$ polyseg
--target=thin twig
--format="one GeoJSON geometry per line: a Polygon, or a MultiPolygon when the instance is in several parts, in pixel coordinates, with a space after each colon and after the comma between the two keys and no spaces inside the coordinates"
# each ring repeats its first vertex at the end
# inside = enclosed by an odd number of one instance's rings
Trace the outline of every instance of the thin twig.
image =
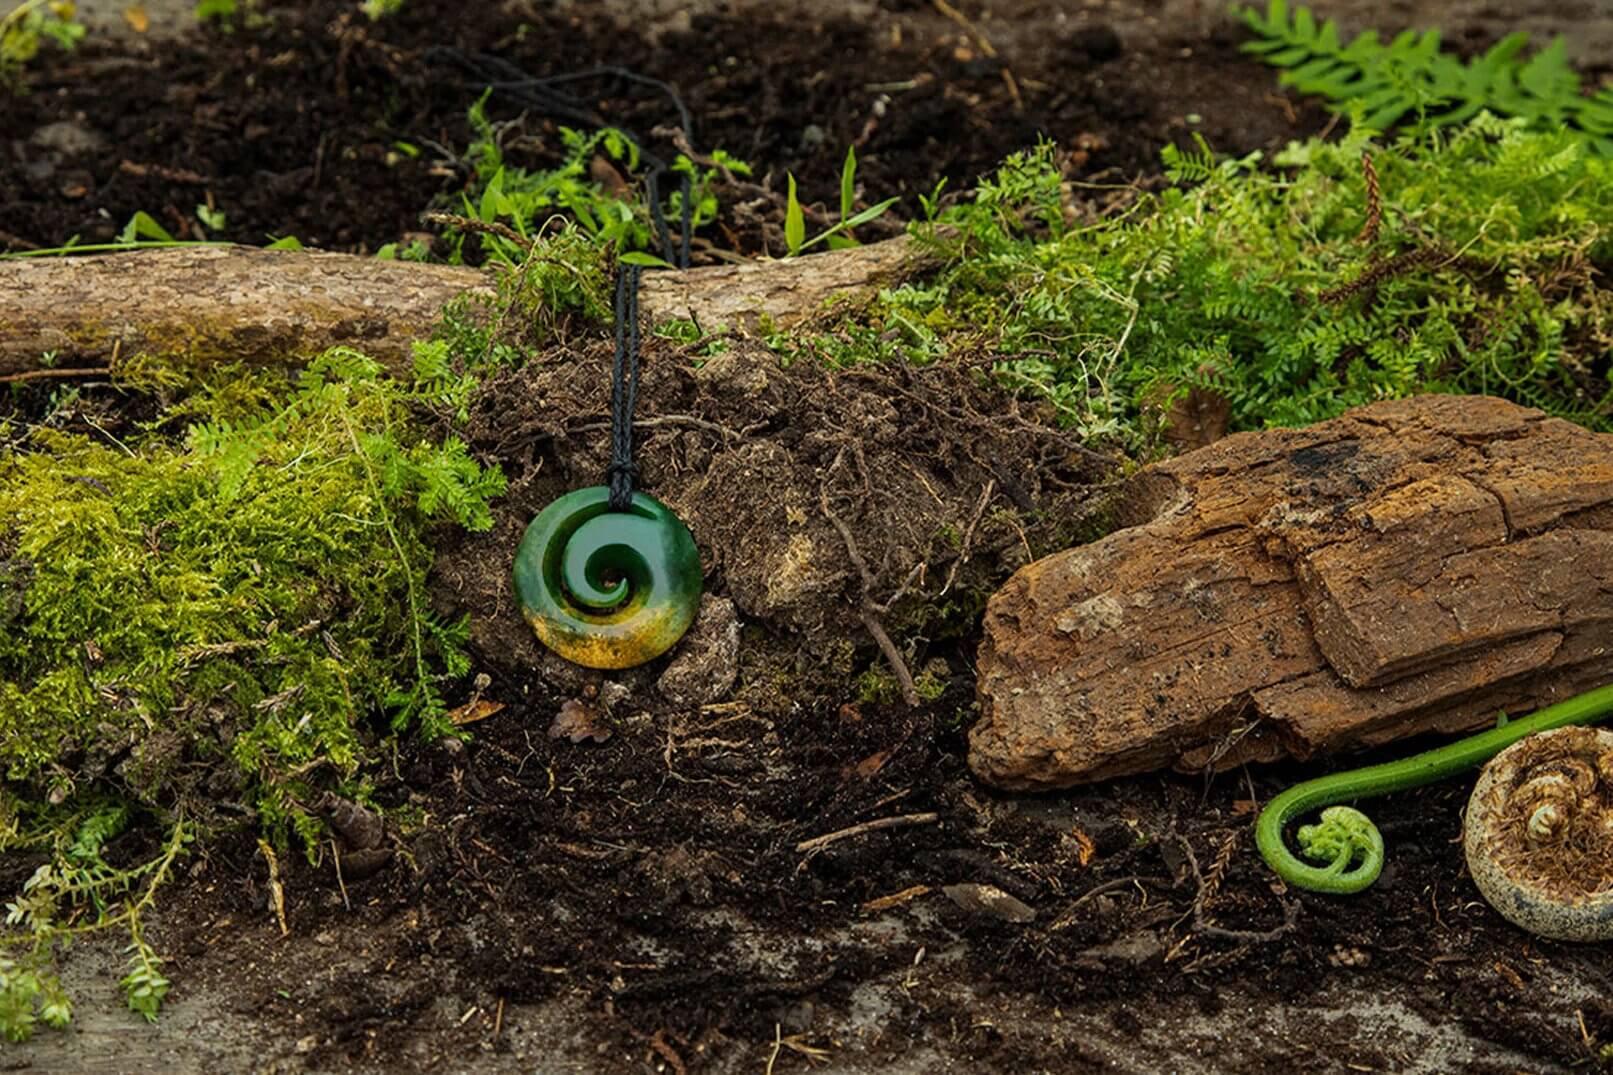
{"type": "Polygon", "coordinates": [[[666,1029],[662,1028],[654,1033],[649,1040],[650,1047],[671,1066],[675,1075],[687,1075],[687,1068],[680,1055],[670,1042],[666,1041],[666,1029]]]}
{"type": "Polygon", "coordinates": [[[8,231],[0,229],[0,242],[22,250],[40,250],[40,245],[8,231]]]}
{"type": "Polygon", "coordinates": [[[257,845],[268,866],[268,880],[272,903],[277,917],[282,937],[290,935],[285,906],[284,890],[281,882],[278,859],[268,842],[260,838],[257,845]]]}
{"type": "Polygon", "coordinates": [[[339,850],[336,840],[331,839],[331,846],[336,876],[344,905],[344,909],[351,911],[351,905],[344,881],[339,850]]]}
{"type": "Polygon", "coordinates": [[[880,614],[885,614],[912,590],[913,584],[922,581],[928,565],[922,561],[913,566],[899,588],[888,600],[874,605],[874,610],[880,614]]]}
{"type": "Polygon", "coordinates": [[[1370,150],[1364,150],[1361,158],[1366,200],[1366,214],[1362,229],[1358,236],[1358,241],[1365,245],[1371,245],[1378,239],[1382,215],[1381,192],[1378,178],[1370,150]]]}
{"type": "Polygon", "coordinates": [[[1089,889],[1071,903],[1048,927],[1049,932],[1061,930],[1073,924],[1075,911],[1089,900],[1112,891],[1132,885],[1140,886],[1144,883],[1166,884],[1169,879],[1155,876],[1127,876],[1099,884],[1089,889]]]}
{"type": "Polygon", "coordinates": [[[959,556],[953,561],[944,584],[938,596],[945,596],[950,590],[956,579],[957,573],[968,561],[974,534],[983,516],[987,506],[995,489],[996,479],[992,478],[986,483],[974,514],[962,537],[959,556]]]}
{"type": "MultiPolygon", "coordinates": [[[[861,584],[860,615],[865,627],[883,653],[897,681],[906,704],[914,709],[922,703],[916,685],[903,657],[878,618],[880,609],[872,597],[874,582],[872,574],[850,530],[828,505],[827,476],[820,490],[820,510],[841,536],[850,559],[857,570],[861,584]]],[[[842,448],[828,469],[828,474],[832,474],[842,461],[844,453],[842,448]]]]}
{"type": "Polygon", "coordinates": [[[865,606],[861,611],[861,618],[866,630],[874,639],[890,666],[900,688],[905,703],[913,709],[922,704],[915,682],[900,652],[876,615],[869,607],[865,597],[865,606]]]}
{"type": "Polygon", "coordinates": [[[848,557],[857,570],[865,595],[873,586],[872,575],[848,527],[829,507],[826,490],[821,490],[820,495],[820,510],[841,535],[847,551],[848,557]]]}
{"type": "MultiPolygon", "coordinates": [[[[998,53],[984,33],[969,19],[945,0],[932,0],[934,6],[939,13],[956,23],[974,39],[978,48],[987,58],[999,59],[998,53]]],[[[1018,83],[1005,61],[1001,68],[1001,75],[1011,97],[1016,111],[1024,111],[1024,102],[1018,83]]]]}
{"type": "MultiPolygon", "coordinates": [[[[714,422],[689,415],[673,414],[633,420],[634,430],[656,428],[670,426],[682,426],[705,430],[729,439],[741,438],[744,434],[714,422]]],[[[569,428],[569,433],[576,434],[601,431],[611,428],[608,422],[595,422],[569,428]]]]}
{"type": "Polygon", "coordinates": [[[795,846],[796,853],[816,852],[838,841],[874,831],[936,823],[940,815],[936,812],[926,812],[917,814],[893,816],[860,823],[834,832],[802,841],[795,846]]]}
{"type": "Polygon", "coordinates": [[[45,379],[62,379],[75,377],[107,375],[112,372],[110,367],[93,367],[89,368],[71,368],[30,370],[0,376],[0,384],[15,383],[45,379]]]}
{"type": "Polygon", "coordinates": [[[764,1075],[773,1075],[776,1061],[782,1049],[781,1024],[775,1023],[775,1037],[772,1044],[772,1049],[764,1070],[764,1075]]]}
{"type": "Polygon", "coordinates": [[[457,214],[435,211],[423,213],[422,218],[425,222],[447,225],[462,231],[483,234],[492,234],[516,244],[524,251],[530,254],[537,244],[508,226],[496,221],[487,222],[457,214]]]}
{"type": "Polygon", "coordinates": [[[1206,893],[1211,891],[1201,870],[1190,841],[1179,833],[1172,833],[1173,837],[1183,851],[1193,874],[1197,887],[1193,905],[1194,932],[1202,936],[1245,943],[1269,943],[1280,939],[1297,928],[1300,906],[1298,901],[1279,901],[1284,913],[1284,924],[1269,930],[1255,931],[1227,929],[1209,924],[1205,913],[1206,893]]]}

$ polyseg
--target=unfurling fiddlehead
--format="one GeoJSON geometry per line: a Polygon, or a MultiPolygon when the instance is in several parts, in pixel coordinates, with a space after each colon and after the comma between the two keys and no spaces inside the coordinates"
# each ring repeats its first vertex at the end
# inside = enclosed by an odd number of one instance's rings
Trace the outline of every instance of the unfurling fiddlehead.
{"type": "Polygon", "coordinates": [[[1406,759],[1319,778],[1288,789],[1269,802],[1256,823],[1256,842],[1265,861],[1285,882],[1313,891],[1345,895],[1364,890],[1378,878],[1384,859],[1382,836],[1368,818],[1354,809],[1333,805],[1436,782],[1487,761],[1506,747],[1534,733],[1563,726],[1594,723],[1613,713],[1612,683],[1548,707],[1529,716],[1406,759]],[[1324,806],[1321,825],[1301,827],[1297,834],[1301,850],[1313,861],[1309,864],[1292,853],[1284,842],[1284,827],[1299,815],[1324,806]]]}
{"type": "Polygon", "coordinates": [[[1569,727],[1534,736],[1501,752],[1485,766],[1470,797],[1464,824],[1464,849],[1469,872],[1481,894],[1502,917],[1536,935],[1568,941],[1613,941],[1613,790],[1613,729],[1569,727]]]}
{"type": "Polygon", "coordinates": [[[608,487],[599,486],[572,491],[551,504],[530,523],[516,554],[513,579],[523,614],[544,644],[573,663],[600,669],[622,669],[650,661],[673,646],[691,625],[699,606],[702,584],[699,554],[690,531],[668,508],[647,494],[634,493],[629,511],[611,512],[608,487]]]}

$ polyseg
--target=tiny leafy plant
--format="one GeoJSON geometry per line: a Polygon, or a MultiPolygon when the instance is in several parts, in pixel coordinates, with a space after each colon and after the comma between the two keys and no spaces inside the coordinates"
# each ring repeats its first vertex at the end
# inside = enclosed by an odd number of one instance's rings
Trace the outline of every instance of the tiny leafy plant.
{"type": "MultiPolygon", "coordinates": [[[[16,260],[93,253],[119,252],[142,249],[225,245],[219,241],[177,239],[149,214],[142,210],[136,210],[111,243],[81,243],[75,235],[60,246],[0,253],[0,260],[16,260]]],[[[205,203],[196,206],[198,220],[209,228],[222,229],[228,221],[224,213],[205,203]]],[[[295,237],[268,243],[270,249],[285,249],[289,243],[296,243],[295,237]]]]}
{"type": "Polygon", "coordinates": [[[838,222],[808,240],[806,236],[805,213],[797,195],[797,185],[793,174],[787,175],[784,235],[788,254],[793,257],[820,243],[826,243],[832,250],[857,245],[852,229],[880,217],[901,199],[893,196],[860,211],[855,210],[855,181],[857,162],[854,147],[848,147],[840,178],[840,209],[838,222]]]}
{"type": "Polygon", "coordinates": [[[194,17],[201,22],[215,22],[229,26],[238,13],[238,0],[198,0],[194,10],[194,17]]]}
{"type": "Polygon", "coordinates": [[[76,19],[76,5],[68,0],[23,0],[0,18],[0,86],[14,84],[23,67],[37,55],[42,44],[49,41],[66,50],[73,49],[85,34],[85,27],[76,19]]]}
{"type": "Polygon", "coordinates": [[[1322,97],[1340,110],[1359,102],[1365,125],[1382,130],[1406,121],[1418,130],[1458,125],[1485,111],[1524,120],[1533,128],[1545,130],[1564,128],[1580,133],[1601,156],[1613,156],[1613,86],[1589,96],[1583,92],[1580,77],[1569,64],[1562,37],[1529,55],[1530,36],[1520,31],[1506,36],[1481,55],[1467,61],[1442,48],[1438,30],[1405,30],[1386,43],[1371,29],[1344,43],[1335,20],[1319,21],[1305,5],[1290,7],[1286,0],[1270,0],[1265,10],[1245,6],[1237,14],[1256,37],[1242,48],[1283,70],[1281,81],[1305,95],[1322,97]]]}
{"type": "MultiPolygon", "coordinates": [[[[486,95],[469,110],[469,121],[475,136],[465,155],[474,170],[475,181],[462,198],[462,219],[449,222],[450,260],[463,261],[465,242],[474,234],[486,259],[510,269],[524,262],[536,240],[557,222],[571,224],[597,246],[613,248],[622,260],[643,265],[664,264],[650,252],[654,227],[652,208],[622,174],[640,168],[640,151],[635,142],[617,128],[604,128],[590,132],[560,127],[564,155],[558,167],[533,171],[509,162],[503,143],[510,125],[494,123],[486,113],[486,95]]],[[[710,165],[697,165],[681,154],[670,166],[670,173],[690,177],[690,226],[696,229],[716,219],[718,204],[711,185],[721,169],[737,176],[749,176],[749,165],[719,150],[713,152],[710,165]]],[[[672,189],[659,209],[668,221],[682,218],[682,190],[672,189]]]]}

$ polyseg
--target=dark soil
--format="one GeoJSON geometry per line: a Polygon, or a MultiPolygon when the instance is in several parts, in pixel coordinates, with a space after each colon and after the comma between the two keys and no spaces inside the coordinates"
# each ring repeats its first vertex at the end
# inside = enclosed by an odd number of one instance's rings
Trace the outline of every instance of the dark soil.
{"type": "MultiPolygon", "coordinates": [[[[1032,559],[1078,542],[1101,528],[1105,485],[1118,473],[1118,461],[1090,451],[963,363],[925,368],[866,366],[835,372],[807,359],[780,368],[775,356],[750,340],[735,338],[717,355],[655,339],[644,346],[635,452],[641,482],[689,524],[700,545],[707,590],[731,598],[746,621],[767,627],[790,657],[769,692],[813,690],[821,705],[842,702],[855,648],[869,643],[856,609],[864,588],[857,562],[867,571],[869,595],[896,632],[912,638],[914,666],[974,635],[986,598],[1013,570],[1032,559]],[[834,667],[838,670],[808,675],[807,665],[834,667]],[[834,521],[852,535],[853,553],[834,521]]],[[[446,612],[474,609],[472,637],[486,666],[509,678],[544,664],[545,654],[516,607],[507,563],[529,520],[567,490],[600,482],[609,462],[610,347],[599,338],[560,349],[485,384],[464,435],[478,456],[499,459],[510,485],[492,529],[482,534],[445,534],[437,557],[436,586],[446,612]]],[[[626,673],[622,680],[647,687],[654,675],[626,673]]]]}
{"type": "MultiPolygon", "coordinates": [[[[282,855],[289,937],[277,928],[254,836],[226,838],[195,858],[149,930],[176,984],[161,1028],[141,1037],[115,1008],[119,953],[81,952],[79,1028],[2,1057],[55,1070],[725,1071],[974,1071],[1585,1070],[1613,1036],[1613,980],[1603,950],[1530,940],[1488,910],[1466,877],[1458,840],[1464,783],[1395,796],[1375,810],[1392,852],[1384,878],[1364,897],[1336,899],[1282,891],[1251,847],[1255,805],[1317,767],[1139,778],[1049,797],[1001,796],[973,779],[963,763],[972,696],[972,620],[893,608],[908,660],[928,667],[941,695],[914,709],[896,700],[857,613],[858,575],[842,559],[808,600],[766,609],[765,569],[795,509],[811,517],[815,544],[839,549],[817,506],[820,485],[859,537],[883,600],[918,558],[949,566],[928,536],[966,531],[982,486],[994,482],[1005,508],[979,527],[965,589],[978,595],[1028,554],[1072,537],[1097,509],[1098,466],[961,374],[772,374],[750,388],[724,388],[692,355],[660,342],[647,353],[645,413],[692,419],[658,427],[646,443],[653,484],[696,524],[714,585],[750,614],[733,695],[696,711],[670,708],[632,676],[625,694],[541,660],[513,624],[502,585],[510,536],[550,492],[598,473],[604,354],[588,340],[495,386],[471,432],[518,479],[494,536],[445,548],[438,597],[477,614],[487,699],[504,704],[463,743],[403,744],[375,793],[393,812],[393,861],[368,879],[282,855]],[[548,735],[558,705],[577,698],[609,709],[603,743],[548,735]],[[1029,922],[998,917],[964,886],[993,885],[1035,910],[1029,922]],[[804,841],[897,815],[909,822],[799,849],[804,841]]],[[[833,202],[844,146],[857,144],[868,198],[961,185],[1041,132],[1057,141],[1076,178],[1124,178],[1153,169],[1160,142],[1197,130],[1228,152],[1273,146],[1321,126],[1323,117],[1275,94],[1270,73],[1237,57],[1234,34],[1214,19],[1172,30],[1037,13],[1005,32],[998,62],[927,4],[884,2],[879,18],[704,16],[655,40],[544,5],[466,20],[461,5],[411,0],[400,17],[373,26],[330,1],[271,8],[269,26],[170,45],[136,58],[89,54],[40,68],[30,93],[0,113],[0,246],[109,238],[138,209],[184,234],[209,194],[241,242],[294,233],[310,245],[369,251],[419,229],[418,212],[470,178],[426,143],[462,149],[470,90],[423,58],[428,45],[495,50],[535,75],[615,63],[677,83],[695,117],[697,142],[800,177],[806,197],[833,202]],[[35,132],[62,119],[98,136],[99,144],[52,157],[35,132]]],[[[663,104],[601,87],[599,116],[645,132],[667,121],[663,104]]],[[[555,130],[529,116],[532,163],[559,149],[555,130]]],[[[33,865],[0,862],[8,891],[33,865]]]]}
{"type": "MultiPolygon", "coordinates": [[[[944,177],[957,192],[1010,153],[1046,135],[1071,154],[1078,178],[1124,178],[1157,168],[1159,145],[1189,131],[1188,113],[1214,146],[1234,153],[1277,144],[1321,126],[1322,115],[1274,94],[1271,74],[1237,55],[1237,32],[1227,24],[1208,39],[1124,42],[1102,22],[1075,19],[1057,34],[992,60],[956,26],[936,17],[886,25],[844,17],[699,15],[653,42],[609,20],[547,7],[469,20],[446,0],[411,0],[399,16],[372,25],[343,0],[267,6],[267,26],[193,36],[138,58],[89,46],[72,58],[39,64],[27,95],[6,101],[0,117],[0,250],[112,239],[135,212],[145,210],[178,238],[220,238],[256,244],[288,234],[322,248],[369,252],[421,229],[421,210],[465,187],[471,177],[456,156],[471,138],[464,114],[480,89],[431,47],[496,53],[536,78],[615,65],[676,85],[693,116],[696,148],[722,148],[775,175],[794,172],[804,200],[837,205],[839,172],[847,146],[856,146],[867,199],[904,195],[906,213],[944,177]],[[226,213],[227,227],[207,236],[193,210],[201,202],[226,213]],[[1023,107],[1017,107],[1003,72],[1009,71],[1023,107]]],[[[583,83],[598,120],[644,134],[676,121],[666,98],[629,91],[616,79],[583,83]]],[[[530,114],[511,160],[533,166],[553,162],[562,147],[553,119],[530,114]]],[[[500,101],[490,111],[497,120],[514,119],[519,108],[500,101]]]]}
{"type": "MultiPolygon", "coordinates": [[[[1208,783],[1177,778],[1132,780],[1044,801],[997,797],[974,783],[961,763],[963,739],[950,714],[969,696],[966,685],[920,713],[889,706],[814,707],[773,720],[736,705],[679,717],[628,716],[602,746],[545,736],[552,708],[515,704],[481,724],[464,749],[407,748],[381,800],[425,812],[403,863],[338,895],[333,870],[289,865],[293,930],[317,944],[287,947],[264,915],[263,865],[248,840],[213,853],[199,883],[180,891],[161,938],[183,993],[219,991],[280,1044],[311,1038],[304,1059],[318,1070],[441,1070],[490,1049],[514,1070],[557,1061],[573,1034],[598,1050],[599,1064],[563,1070],[680,1070],[759,1071],[778,1029],[856,1069],[939,1070],[913,1060],[932,1045],[963,1071],[1161,1070],[1171,1058],[1203,1070],[1444,1070],[1543,1071],[1582,1067],[1613,1033],[1605,955],[1599,948],[1532,941],[1499,919],[1471,891],[1456,838],[1465,785],[1400,796],[1375,812],[1393,849],[1391,866],[1370,895],[1348,901],[1280,891],[1250,845],[1250,786],[1241,774],[1208,783]],[[957,905],[943,887],[992,884],[1037,909],[1034,922],[1016,925],[957,905]],[[581,1026],[495,1033],[500,1006],[527,1011],[574,1001],[581,1026]],[[929,814],[937,821],[846,838],[815,854],[796,851],[798,842],[881,816],[929,814]],[[1434,1056],[1415,1033],[1393,1034],[1396,1018],[1455,1029],[1473,1048],[1434,1056]],[[1254,1011],[1286,1007],[1300,1016],[1285,1036],[1245,1027],[1254,1011]],[[1061,1030],[1059,1013],[1113,1028],[1096,1039],[1061,1030]],[[450,995],[466,1023],[443,1018],[437,1002],[450,995]],[[905,893],[895,910],[874,902],[905,893]]],[[[1299,773],[1274,772],[1252,785],[1263,800],[1299,773]]],[[[787,1050],[779,1070],[809,1070],[803,1056],[787,1050]]]]}

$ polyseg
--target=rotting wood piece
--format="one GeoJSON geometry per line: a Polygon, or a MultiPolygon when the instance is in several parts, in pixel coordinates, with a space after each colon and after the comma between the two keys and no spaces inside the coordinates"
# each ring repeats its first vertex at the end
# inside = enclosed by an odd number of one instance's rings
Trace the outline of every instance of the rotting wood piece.
{"type": "Polygon", "coordinates": [[[1241,434],[1138,472],[1122,495],[1127,529],[1025,566],[989,602],[978,666],[982,718],[971,732],[969,763],[984,780],[1010,789],[1065,786],[1173,765],[1186,771],[1359,748],[1426,732],[1456,732],[1492,723],[1499,711],[1526,712],[1613,679],[1613,438],[1498,399],[1431,396],[1374,404],[1309,428],[1241,434]]]}
{"type": "Polygon", "coordinates": [[[119,254],[0,261],[0,376],[41,368],[48,353],[61,365],[101,365],[156,354],[180,364],[231,362],[260,365],[294,363],[338,344],[349,344],[396,368],[408,363],[410,341],[428,337],[444,303],[465,291],[488,287],[488,278],[478,270],[311,252],[275,251],[241,247],[198,247],[139,251],[119,254]]]}
{"type": "MultiPolygon", "coordinates": [[[[466,292],[492,293],[492,275],[480,269],[391,261],[341,254],[225,246],[164,249],[102,255],[0,260],[0,377],[36,371],[50,365],[97,367],[149,353],[185,362],[295,363],[338,343],[354,345],[395,370],[408,366],[411,341],[428,337],[445,303],[466,292]]],[[[696,320],[706,331],[749,329],[764,321],[781,328],[822,313],[832,301],[857,301],[930,265],[932,256],[904,238],[793,259],[645,273],[641,302],[647,324],[675,318],[696,320]]]]}

